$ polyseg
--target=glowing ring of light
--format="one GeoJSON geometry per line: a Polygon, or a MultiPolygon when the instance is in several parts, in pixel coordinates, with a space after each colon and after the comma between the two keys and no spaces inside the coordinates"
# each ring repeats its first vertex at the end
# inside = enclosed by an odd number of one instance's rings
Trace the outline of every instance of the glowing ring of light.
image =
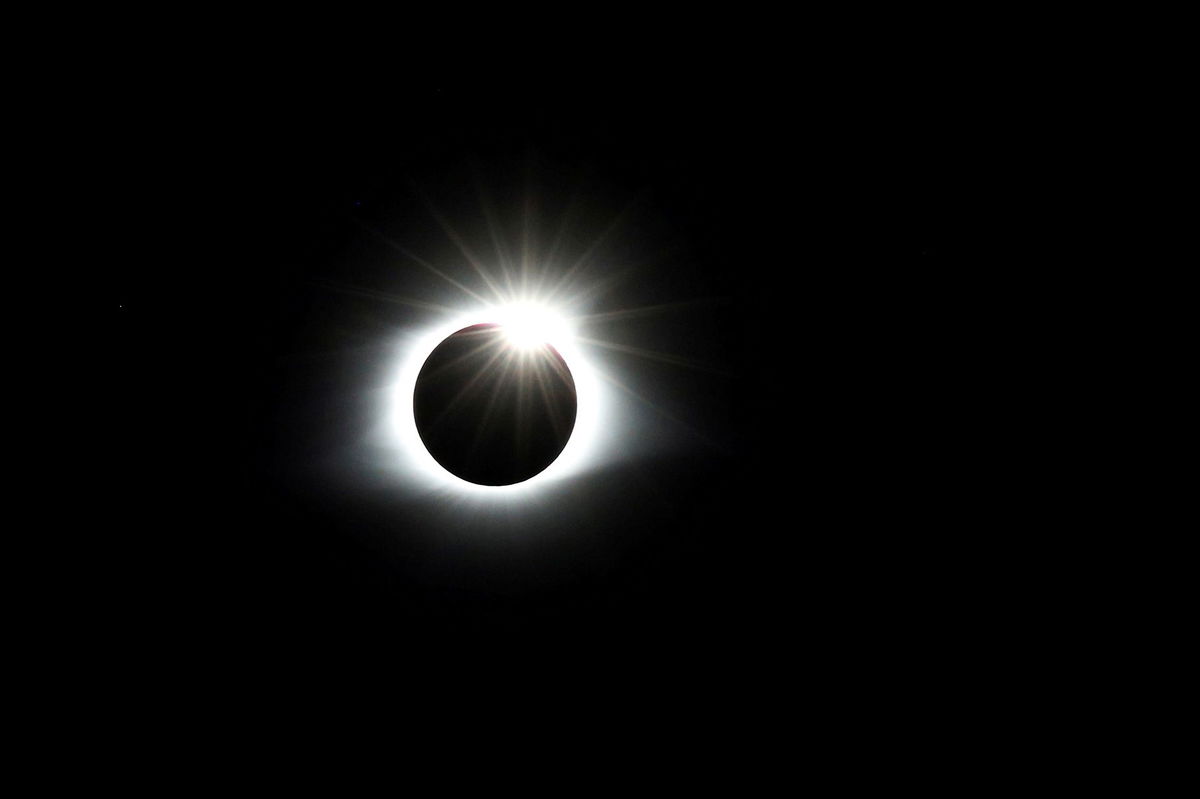
{"type": "Polygon", "coordinates": [[[557,481],[580,474],[589,466],[602,438],[600,426],[608,402],[594,369],[576,343],[573,327],[569,321],[549,308],[533,303],[516,303],[502,306],[483,306],[475,311],[446,319],[420,333],[406,348],[390,400],[392,426],[406,471],[425,488],[449,490],[466,496],[502,499],[524,496],[557,481]],[[523,482],[504,486],[487,486],[470,483],[449,472],[434,459],[419,436],[413,409],[413,398],[418,374],[433,350],[452,334],[467,327],[483,323],[494,323],[516,328],[520,340],[535,340],[552,345],[567,363],[575,383],[577,406],[575,427],[562,452],[546,469],[523,482]],[[536,335],[530,324],[536,322],[536,335]]]}

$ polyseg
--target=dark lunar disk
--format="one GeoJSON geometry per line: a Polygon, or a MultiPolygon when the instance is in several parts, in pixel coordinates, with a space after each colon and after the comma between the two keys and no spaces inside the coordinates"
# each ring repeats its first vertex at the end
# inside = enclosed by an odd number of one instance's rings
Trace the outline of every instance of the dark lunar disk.
{"type": "Polygon", "coordinates": [[[416,425],[423,442],[436,461],[453,474],[472,483],[497,486],[524,482],[547,468],[563,450],[573,430],[577,409],[576,387],[570,371],[559,353],[549,345],[523,349],[512,345],[499,325],[482,324],[463,329],[446,338],[428,357],[417,379],[413,399],[416,425]]]}

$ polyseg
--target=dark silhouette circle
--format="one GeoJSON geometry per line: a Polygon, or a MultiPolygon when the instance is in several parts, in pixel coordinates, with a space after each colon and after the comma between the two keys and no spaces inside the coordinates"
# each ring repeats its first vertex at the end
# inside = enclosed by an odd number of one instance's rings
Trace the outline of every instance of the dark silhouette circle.
{"type": "Polygon", "coordinates": [[[432,457],[448,471],[466,481],[480,485],[499,486],[523,482],[542,472],[559,456],[570,438],[576,420],[577,398],[574,380],[562,356],[549,343],[530,348],[514,346],[498,324],[478,324],[455,332],[440,343],[427,358],[417,378],[412,402],[417,431],[432,457]]]}

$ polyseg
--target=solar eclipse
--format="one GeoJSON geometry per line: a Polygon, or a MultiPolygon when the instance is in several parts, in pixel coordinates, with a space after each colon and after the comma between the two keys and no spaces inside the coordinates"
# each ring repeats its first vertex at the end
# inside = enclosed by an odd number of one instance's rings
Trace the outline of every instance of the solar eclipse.
{"type": "Polygon", "coordinates": [[[567,313],[568,307],[533,301],[477,305],[458,314],[448,315],[396,342],[402,354],[387,400],[392,432],[389,445],[406,480],[427,490],[489,503],[527,500],[533,493],[543,497],[550,484],[588,472],[612,455],[611,437],[628,422],[626,413],[576,334],[579,321],[567,313]]]}
{"type": "Polygon", "coordinates": [[[414,419],[420,438],[432,457],[450,473],[470,483],[488,486],[503,486],[524,482],[546,469],[563,451],[574,427],[577,407],[575,382],[563,357],[546,338],[547,329],[533,316],[517,315],[508,324],[484,323],[461,329],[443,340],[427,358],[416,381],[413,399],[414,419]]]}

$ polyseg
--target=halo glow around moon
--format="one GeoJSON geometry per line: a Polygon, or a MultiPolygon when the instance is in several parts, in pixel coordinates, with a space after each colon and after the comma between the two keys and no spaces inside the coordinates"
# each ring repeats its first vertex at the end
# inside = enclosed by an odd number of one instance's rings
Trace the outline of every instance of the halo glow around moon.
{"type": "Polygon", "coordinates": [[[412,336],[404,345],[397,377],[389,394],[391,427],[404,470],[422,489],[447,492],[463,497],[490,500],[524,499],[545,490],[553,484],[582,474],[595,465],[605,442],[611,438],[600,428],[604,419],[612,432],[610,413],[614,405],[609,391],[577,342],[574,326],[568,317],[545,305],[531,301],[500,305],[483,305],[472,311],[445,318],[412,336]],[[447,337],[469,326],[488,323],[501,325],[515,347],[533,347],[548,343],[555,348],[569,367],[575,383],[577,409],[574,429],[564,449],[548,467],[528,480],[510,485],[490,486],[471,483],[449,472],[433,458],[420,437],[414,413],[413,398],[417,379],[423,366],[431,354],[447,337]]]}

